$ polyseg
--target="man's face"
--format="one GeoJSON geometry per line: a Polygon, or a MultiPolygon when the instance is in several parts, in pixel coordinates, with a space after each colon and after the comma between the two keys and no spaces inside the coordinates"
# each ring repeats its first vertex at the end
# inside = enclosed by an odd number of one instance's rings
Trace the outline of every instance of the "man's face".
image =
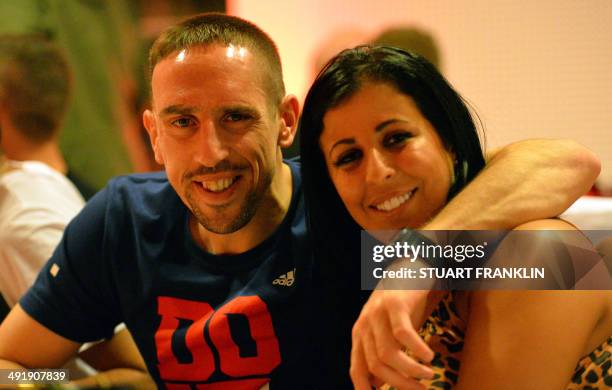
{"type": "Polygon", "coordinates": [[[265,87],[265,62],[261,60],[249,49],[232,46],[212,45],[197,47],[171,54],[156,65],[152,75],[153,108],[144,114],[145,126],[149,132],[157,163],[164,164],[170,183],[203,227],[212,232],[220,234],[232,233],[244,227],[253,217],[262,201],[269,193],[269,186],[282,162],[278,142],[279,132],[282,128],[278,113],[265,87]]]}

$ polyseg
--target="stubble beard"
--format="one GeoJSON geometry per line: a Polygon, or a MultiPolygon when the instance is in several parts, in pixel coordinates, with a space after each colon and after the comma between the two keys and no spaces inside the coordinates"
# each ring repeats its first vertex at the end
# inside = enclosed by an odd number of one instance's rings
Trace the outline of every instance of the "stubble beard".
{"type": "MultiPolygon", "coordinates": [[[[200,225],[209,231],[218,234],[228,234],[233,233],[241,229],[249,223],[252,219],[268,194],[269,194],[273,176],[273,170],[264,172],[262,184],[257,188],[252,189],[247,195],[241,206],[237,216],[229,221],[225,221],[225,217],[217,218],[212,218],[206,215],[198,205],[190,190],[186,192],[186,197],[193,214],[200,225]]],[[[221,214],[230,206],[219,206],[214,208],[221,214]]]]}

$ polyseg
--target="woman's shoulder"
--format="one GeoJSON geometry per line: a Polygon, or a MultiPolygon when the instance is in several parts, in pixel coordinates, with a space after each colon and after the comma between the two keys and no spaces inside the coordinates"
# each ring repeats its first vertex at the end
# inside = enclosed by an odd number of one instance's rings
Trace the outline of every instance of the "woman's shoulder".
{"type": "Polygon", "coordinates": [[[541,219],[527,222],[517,226],[512,230],[575,230],[579,230],[576,226],[560,218],[551,218],[547,219],[541,219]]]}

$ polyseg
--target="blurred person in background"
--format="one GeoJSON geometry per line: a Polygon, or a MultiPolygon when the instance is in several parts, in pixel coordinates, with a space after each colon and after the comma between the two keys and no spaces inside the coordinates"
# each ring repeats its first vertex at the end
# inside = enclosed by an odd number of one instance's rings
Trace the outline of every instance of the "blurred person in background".
{"type": "MultiPolygon", "coordinates": [[[[0,167],[0,270],[0,292],[6,308],[13,307],[32,284],[36,276],[59,242],[67,224],[83,207],[84,199],[74,185],[58,143],[63,120],[68,108],[71,89],[71,71],[63,50],[45,36],[38,34],[0,35],[0,143],[3,156],[0,167]]],[[[122,331],[110,341],[95,345],[83,353],[96,368],[108,368],[114,365],[127,366],[130,360],[142,362],[127,331],[122,331]]],[[[68,366],[73,380],[96,372],[79,360],[68,366]]],[[[125,380],[142,379],[143,374],[139,372],[132,373],[124,370],[125,380]]],[[[96,384],[95,379],[85,379],[85,383],[96,384]]]]}
{"type": "Polygon", "coordinates": [[[424,29],[413,26],[398,26],[385,29],[370,41],[373,46],[383,46],[394,47],[420,55],[426,59],[441,72],[442,58],[437,42],[431,33],[424,29]]]}
{"type": "MultiPolygon", "coordinates": [[[[396,47],[421,55],[430,61],[436,68],[440,69],[441,61],[441,54],[436,41],[431,33],[424,29],[411,26],[400,26],[387,28],[372,38],[365,30],[352,26],[337,30],[328,35],[317,47],[312,56],[309,83],[315,80],[317,75],[329,60],[342,50],[351,48],[369,42],[373,45],[378,45],[396,47]]],[[[283,151],[284,157],[289,158],[299,155],[300,144],[299,129],[295,139],[291,146],[283,151]]]]}
{"type": "MultiPolygon", "coordinates": [[[[308,70],[308,86],[313,82],[319,72],[327,62],[339,52],[345,49],[367,42],[368,38],[367,32],[360,28],[353,26],[348,26],[327,34],[321,43],[317,45],[316,49],[312,52],[310,68],[308,70]]],[[[285,158],[292,158],[299,155],[299,129],[293,143],[290,147],[283,150],[283,154],[285,158]]]]}
{"type": "Polygon", "coordinates": [[[83,197],[70,179],[67,165],[59,146],[60,129],[69,104],[71,77],[68,62],[60,48],[41,35],[1,35],[0,43],[0,140],[4,158],[0,180],[0,259],[3,271],[0,275],[0,290],[11,308],[31,284],[59,241],[66,225],[80,210],[84,204],[83,197]]]}

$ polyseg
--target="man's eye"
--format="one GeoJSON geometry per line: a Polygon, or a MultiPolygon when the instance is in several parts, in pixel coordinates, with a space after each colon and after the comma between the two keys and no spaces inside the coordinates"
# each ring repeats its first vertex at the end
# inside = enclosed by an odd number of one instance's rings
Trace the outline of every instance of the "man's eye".
{"type": "Polygon", "coordinates": [[[412,134],[407,132],[401,132],[397,133],[394,133],[387,136],[383,139],[383,145],[387,147],[393,147],[403,145],[408,139],[412,137],[412,134]]]}
{"type": "Polygon", "coordinates": [[[172,125],[177,127],[184,128],[191,126],[193,124],[193,120],[190,118],[179,118],[177,119],[172,121],[171,123],[172,125]]]}
{"type": "Polygon", "coordinates": [[[362,152],[359,150],[350,150],[343,153],[335,160],[334,164],[337,168],[338,167],[349,164],[357,160],[362,157],[362,152]]]}
{"type": "Polygon", "coordinates": [[[229,113],[225,115],[224,120],[227,122],[236,122],[243,121],[251,119],[251,116],[247,114],[236,112],[232,113],[229,113]]]}

